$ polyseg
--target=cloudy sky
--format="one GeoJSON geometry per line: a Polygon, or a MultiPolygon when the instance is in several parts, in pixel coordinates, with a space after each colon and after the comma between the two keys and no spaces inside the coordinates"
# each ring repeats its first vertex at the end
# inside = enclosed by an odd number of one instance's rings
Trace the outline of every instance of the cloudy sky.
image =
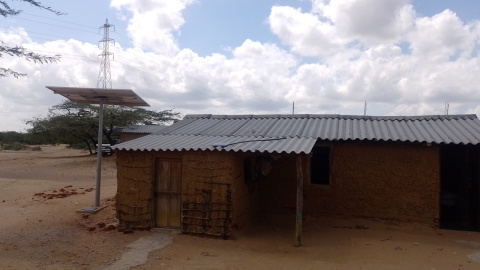
{"type": "Polygon", "coordinates": [[[462,0],[169,0],[92,0],[70,1],[40,0],[43,4],[68,14],[59,16],[17,1],[11,1],[11,6],[24,11],[20,16],[1,18],[0,40],[9,45],[22,45],[31,51],[49,55],[62,54],[61,62],[55,64],[37,65],[19,58],[1,56],[0,65],[29,75],[24,78],[0,78],[0,131],[26,131],[25,120],[47,115],[49,108],[61,102],[63,98],[51,92],[44,86],[96,87],[99,72],[102,32],[100,28],[107,18],[112,25],[110,51],[114,54],[110,61],[113,88],[132,89],[149,103],[152,110],[173,109],[184,114],[290,114],[295,102],[295,113],[318,114],[363,114],[367,102],[367,115],[411,115],[444,114],[447,102],[450,114],[480,113],[480,1],[462,0]]]}

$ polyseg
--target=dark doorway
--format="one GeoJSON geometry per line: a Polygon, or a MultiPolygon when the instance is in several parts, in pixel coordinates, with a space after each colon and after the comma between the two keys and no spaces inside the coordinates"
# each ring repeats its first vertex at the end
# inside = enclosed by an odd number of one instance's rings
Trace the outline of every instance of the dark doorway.
{"type": "Polygon", "coordinates": [[[441,183],[440,228],[456,230],[461,230],[480,231],[480,201],[479,197],[480,193],[479,178],[479,148],[476,146],[466,145],[445,145],[441,147],[441,183]]]}

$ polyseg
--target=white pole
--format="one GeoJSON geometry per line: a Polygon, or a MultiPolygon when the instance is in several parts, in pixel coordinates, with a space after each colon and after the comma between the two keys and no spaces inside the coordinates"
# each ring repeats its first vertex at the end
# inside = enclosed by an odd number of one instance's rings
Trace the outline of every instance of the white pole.
{"type": "Polygon", "coordinates": [[[99,116],[98,140],[97,151],[97,169],[96,182],[95,203],[94,207],[98,208],[100,205],[100,201],[101,173],[102,151],[103,126],[103,110],[104,106],[103,101],[100,101],[99,116]]]}

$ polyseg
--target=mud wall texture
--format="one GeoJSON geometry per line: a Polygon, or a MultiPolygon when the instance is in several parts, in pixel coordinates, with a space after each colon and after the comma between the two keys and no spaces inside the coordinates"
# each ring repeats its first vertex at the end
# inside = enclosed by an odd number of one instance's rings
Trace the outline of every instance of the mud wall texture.
{"type": "Polygon", "coordinates": [[[124,142],[128,141],[149,135],[150,134],[144,133],[121,133],[120,136],[120,142],[124,142]]]}
{"type": "Polygon", "coordinates": [[[120,225],[133,228],[150,228],[152,224],[153,198],[153,186],[152,182],[153,176],[153,160],[150,152],[130,151],[116,151],[117,175],[117,185],[116,204],[117,218],[119,219],[120,225]]]}
{"type": "Polygon", "coordinates": [[[155,215],[154,194],[153,189],[156,170],[154,166],[156,158],[173,159],[182,159],[182,231],[187,233],[220,236],[227,238],[231,233],[232,228],[242,228],[258,213],[258,189],[254,189],[244,181],[243,156],[238,154],[223,152],[161,152],[117,151],[117,166],[118,170],[117,177],[118,184],[116,200],[117,214],[121,225],[136,228],[149,228],[153,226],[153,215],[155,215]]]}
{"type": "MultiPolygon", "coordinates": [[[[223,152],[159,152],[117,151],[118,182],[117,197],[117,214],[121,225],[136,228],[149,228],[153,226],[154,205],[153,192],[155,173],[154,162],[156,158],[173,158],[182,160],[182,230],[187,233],[214,235],[228,237],[234,228],[241,228],[252,222],[262,213],[295,213],[296,205],[296,155],[286,154],[274,155],[274,161],[268,174],[260,179],[245,176],[244,164],[246,159],[252,159],[252,171],[257,172],[258,155],[223,152]]],[[[310,162],[309,156],[303,155],[304,195],[304,215],[336,215],[350,217],[367,217],[417,222],[438,225],[440,188],[440,172],[439,149],[436,145],[428,147],[418,144],[375,142],[330,142],[330,185],[315,185],[310,183],[310,162]]]]}
{"type": "Polygon", "coordinates": [[[233,192],[232,185],[233,177],[234,157],[230,154],[218,152],[188,152],[183,154],[183,158],[182,162],[184,173],[182,178],[183,186],[182,202],[183,200],[182,231],[185,233],[223,237],[228,238],[231,233],[231,229],[233,206],[233,192]]]}
{"type": "MultiPolygon", "coordinates": [[[[418,222],[434,225],[438,225],[440,188],[439,148],[435,146],[428,147],[417,144],[370,142],[339,142],[331,144],[330,161],[330,185],[314,185],[310,183],[310,170],[309,158],[305,158],[303,163],[304,175],[304,215],[322,215],[326,214],[352,217],[367,217],[418,222]]],[[[296,188],[295,175],[296,177],[295,158],[286,156],[280,159],[272,172],[261,185],[261,193],[262,211],[268,213],[295,211],[296,188]]]]}

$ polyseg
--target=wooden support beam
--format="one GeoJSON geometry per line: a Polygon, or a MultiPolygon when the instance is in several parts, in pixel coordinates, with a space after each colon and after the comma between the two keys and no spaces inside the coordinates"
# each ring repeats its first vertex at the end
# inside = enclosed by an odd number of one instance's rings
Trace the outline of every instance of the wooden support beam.
{"type": "Polygon", "coordinates": [[[294,246],[297,247],[301,246],[302,223],[303,219],[303,178],[302,159],[302,155],[298,155],[296,159],[297,192],[296,211],[296,222],[295,235],[294,246]]]}

